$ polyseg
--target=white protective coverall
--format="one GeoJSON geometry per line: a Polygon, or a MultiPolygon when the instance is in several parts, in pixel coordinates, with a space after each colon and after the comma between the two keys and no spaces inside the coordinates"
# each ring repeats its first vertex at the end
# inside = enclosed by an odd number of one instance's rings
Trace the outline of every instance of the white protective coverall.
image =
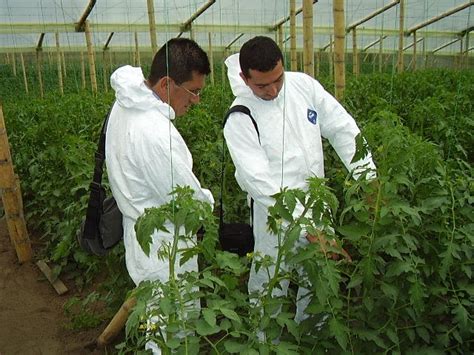
{"type": "MultiPolygon", "coordinates": [[[[210,191],[203,189],[192,171],[192,156],[179,132],[171,122],[176,117],[172,107],[160,100],[145,84],[145,79],[140,68],[125,66],[116,70],[111,77],[111,85],[116,93],[116,100],[109,118],[106,135],[106,165],[111,189],[123,217],[124,238],[127,270],[137,286],[142,280],[159,280],[166,283],[169,276],[168,260],[160,260],[157,256],[157,250],[162,242],[172,242],[175,227],[169,223],[166,227],[170,233],[155,231],[148,258],[137,242],[134,226],[138,217],[144,213],[145,208],[155,207],[168,203],[171,199],[170,193],[174,187],[189,185],[195,192],[195,198],[213,204],[214,200],[210,191]]],[[[180,267],[177,259],[176,267],[177,273],[194,270],[198,271],[196,256],[180,267]]]]}
{"type": "MultiPolygon", "coordinates": [[[[269,232],[266,225],[268,214],[266,210],[276,202],[270,196],[280,191],[280,187],[307,189],[307,178],[313,176],[324,177],[323,150],[321,136],[327,138],[347,168],[357,176],[357,169],[366,166],[376,169],[370,156],[354,164],[350,164],[355,152],[355,137],[360,132],[354,120],[340,104],[315,80],[306,74],[294,72],[285,72],[284,83],[278,97],[270,101],[258,98],[245,83],[240,76],[239,54],[234,54],[225,61],[228,71],[228,76],[235,99],[231,106],[243,105],[249,108],[257,124],[259,131],[259,138],[250,118],[242,113],[234,113],[230,115],[224,128],[224,134],[229,151],[236,168],[235,176],[239,185],[254,201],[253,227],[255,239],[255,251],[276,258],[277,252],[277,237],[269,232]]],[[[255,291],[262,292],[264,285],[268,280],[266,270],[260,268],[259,272],[255,272],[255,265],[252,265],[248,286],[250,293],[255,291]]],[[[311,299],[307,298],[298,302],[295,320],[299,322],[306,318],[304,310],[311,299]]],[[[275,294],[286,294],[288,284],[282,284],[282,290],[275,289],[275,294]]],[[[298,300],[309,291],[299,288],[297,298],[298,300]]],[[[295,217],[302,213],[302,209],[301,205],[295,209],[295,217]]],[[[307,243],[304,233],[300,237],[300,243],[307,243]]]]}

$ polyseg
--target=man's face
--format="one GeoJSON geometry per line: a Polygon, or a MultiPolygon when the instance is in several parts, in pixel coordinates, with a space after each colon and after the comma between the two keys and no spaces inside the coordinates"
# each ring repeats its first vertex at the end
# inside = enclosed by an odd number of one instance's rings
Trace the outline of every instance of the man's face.
{"type": "Polygon", "coordinates": [[[195,71],[193,71],[191,80],[186,81],[179,85],[174,82],[174,80],[170,79],[170,96],[169,104],[174,110],[177,117],[185,114],[191,105],[199,103],[200,99],[200,93],[203,88],[205,84],[205,75],[199,73],[195,71]]]}
{"type": "Polygon", "coordinates": [[[275,99],[278,95],[283,85],[284,79],[284,70],[281,59],[272,70],[265,72],[261,72],[256,70],[250,69],[249,72],[249,77],[245,77],[244,73],[240,73],[240,75],[246,84],[252,91],[256,96],[262,99],[267,101],[275,99]]]}

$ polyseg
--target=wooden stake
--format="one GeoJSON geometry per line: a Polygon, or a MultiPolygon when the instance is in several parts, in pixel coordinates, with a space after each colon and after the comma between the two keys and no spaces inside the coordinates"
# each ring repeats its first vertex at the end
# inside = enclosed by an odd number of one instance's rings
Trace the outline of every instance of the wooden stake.
{"type": "Polygon", "coordinates": [[[282,26],[278,26],[278,29],[276,33],[276,40],[278,41],[278,45],[280,49],[282,52],[284,51],[283,46],[283,28],[282,26]]]}
{"type": "Polygon", "coordinates": [[[86,87],[86,82],[85,67],[84,52],[82,51],[81,50],[80,55],[81,71],[81,75],[82,89],[85,89],[86,87]]]}
{"type": "Polygon", "coordinates": [[[355,26],[352,30],[353,38],[353,74],[357,77],[359,74],[360,69],[359,68],[359,59],[357,47],[357,33],[356,28],[355,26]]]}
{"type": "Polygon", "coordinates": [[[85,22],[85,32],[88,54],[89,67],[90,75],[91,85],[93,93],[97,93],[98,90],[97,85],[96,71],[95,60],[95,55],[92,42],[90,29],[89,22],[87,19],[85,22]]]}
{"type": "Polygon", "coordinates": [[[415,30],[413,33],[413,67],[413,71],[416,71],[417,67],[417,35],[415,30]]]}
{"type": "Polygon", "coordinates": [[[404,53],[403,49],[404,33],[404,20],[405,4],[405,0],[400,0],[399,17],[399,39],[398,58],[397,65],[398,73],[402,73],[404,70],[404,53]]]}
{"type": "Polygon", "coordinates": [[[33,255],[24,217],[20,202],[18,189],[13,167],[6,130],[2,107],[0,104],[0,188],[2,191],[2,201],[4,208],[10,238],[16,251],[17,256],[20,263],[31,261],[33,255]]]}
{"type": "MultiPolygon", "coordinates": [[[[134,33],[135,47],[135,65],[139,67],[141,66],[141,61],[139,47],[138,36],[137,32],[134,33]]],[[[109,57],[110,59],[110,56],[109,57]]]]}
{"type": "Polygon", "coordinates": [[[154,1],[152,0],[147,0],[148,14],[149,20],[150,36],[152,52],[152,59],[157,51],[157,44],[156,27],[155,20],[154,1]]]}
{"type": "Polygon", "coordinates": [[[214,72],[214,60],[213,56],[212,39],[212,35],[210,31],[208,34],[208,53],[210,65],[211,72],[210,73],[210,77],[211,85],[214,85],[215,81],[214,72]]]}
{"type": "Polygon", "coordinates": [[[313,35],[313,0],[303,0],[303,33],[304,51],[303,58],[304,72],[310,76],[314,77],[314,58],[313,35]]]}
{"type": "Polygon", "coordinates": [[[62,63],[60,48],[59,41],[59,34],[57,31],[55,34],[56,45],[57,63],[58,79],[59,91],[61,95],[64,95],[64,89],[62,71],[62,67],[61,63],[62,63]]]}
{"type": "Polygon", "coordinates": [[[106,94],[108,91],[108,77],[107,73],[106,56],[106,52],[109,50],[107,49],[105,50],[103,50],[102,54],[103,68],[102,73],[103,71],[103,77],[104,87],[106,94]]]}
{"type": "Polygon", "coordinates": [[[17,76],[16,63],[16,58],[15,53],[12,53],[12,64],[13,74],[15,78],[17,76]]]}
{"type": "Polygon", "coordinates": [[[328,69],[330,78],[331,77],[333,76],[334,68],[334,57],[333,48],[334,44],[333,41],[333,37],[334,36],[330,35],[330,40],[328,56],[329,70],[328,69]]]}
{"type": "Polygon", "coordinates": [[[131,297],[126,300],[102,333],[101,334],[96,341],[98,346],[104,346],[109,344],[114,339],[124,326],[127,320],[129,315],[133,308],[136,304],[136,299],[133,297],[131,297]]]}
{"type": "Polygon", "coordinates": [[[58,294],[59,295],[61,295],[67,292],[68,290],[67,288],[62,281],[58,278],[53,277],[53,275],[52,271],[46,263],[42,260],[41,260],[36,263],[36,264],[40,270],[41,270],[53,287],[58,294]]]}
{"type": "Polygon", "coordinates": [[[379,47],[379,72],[382,73],[383,69],[383,40],[384,38],[381,34],[380,38],[379,47]]]}
{"type": "Polygon", "coordinates": [[[345,85],[345,54],[344,50],[345,46],[345,30],[344,7],[344,0],[334,0],[333,3],[334,29],[334,38],[335,36],[334,44],[335,48],[334,63],[335,96],[339,100],[343,99],[344,95],[345,85]]]}
{"type": "Polygon", "coordinates": [[[23,74],[23,78],[25,89],[25,91],[28,95],[29,91],[28,88],[28,84],[26,72],[24,60],[23,53],[20,53],[20,58],[22,69],[23,74]]]}
{"type": "Polygon", "coordinates": [[[40,97],[43,98],[44,98],[44,91],[42,75],[42,49],[38,49],[36,52],[36,58],[38,80],[40,89],[40,97]]]}
{"type": "Polygon", "coordinates": [[[296,1],[294,0],[290,0],[290,56],[291,64],[290,68],[292,72],[297,70],[297,64],[296,41],[296,1]]]}
{"type": "Polygon", "coordinates": [[[63,78],[66,79],[67,75],[66,65],[65,58],[65,52],[63,51],[61,51],[62,66],[63,72],[63,78]]]}

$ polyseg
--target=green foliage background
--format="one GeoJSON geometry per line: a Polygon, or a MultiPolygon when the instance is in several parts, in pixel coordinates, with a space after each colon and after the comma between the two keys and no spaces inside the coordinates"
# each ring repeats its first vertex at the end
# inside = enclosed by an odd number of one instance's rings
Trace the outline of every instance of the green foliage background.
{"type": "MultiPolygon", "coordinates": [[[[472,279],[474,236],[473,126],[474,74],[472,70],[457,71],[437,69],[400,74],[366,74],[356,78],[349,78],[344,105],[353,115],[364,133],[378,168],[379,184],[377,189],[351,179],[327,143],[325,161],[328,183],[339,200],[339,208],[335,219],[337,235],[344,240],[354,261],[351,265],[336,265],[334,271],[338,276],[338,292],[331,307],[337,310],[332,328],[324,330],[322,345],[331,352],[376,352],[419,353],[435,351],[446,353],[468,353],[474,350],[473,337],[474,291],[472,279]],[[376,198],[369,203],[366,199],[368,194],[376,198]]],[[[100,95],[95,95],[81,88],[77,67],[68,73],[64,97],[58,94],[54,68],[44,73],[46,96],[40,99],[32,68],[29,95],[24,94],[21,77],[14,77],[9,66],[1,64],[0,69],[0,93],[16,172],[20,177],[29,231],[44,242],[43,256],[57,264],[55,271],[74,278],[81,287],[101,273],[107,277],[101,288],[113,310],[118,308],[131,284],[124,267],[123,252],[121,245],[103,259],[87,255],[76,246],[75,233],[85,212],[88,185],[92,176],[93,156],[103,118],[113,101],[113,92],[104,92],[104,83],[99,84],[100,95]]],[[[221,160],[223,151],[221,123],[225,112],[232,100],[230,89],[218,80],[217,85],[207,86],[202,95],[202,103],[176,122],[193,155],[196,173],[203,186],[211,188],[217,201],[220,191],[221,160]]],[[[225,217],[229,220],[246,220],[248,216],[245,199],[234,180],[232,163],[226,159],[225,217]]],[[[330,81],[323,78],[322,82],[331,91],[330,81]]],[[[321,265],[321,272],[329,271],[321,265]]]]}

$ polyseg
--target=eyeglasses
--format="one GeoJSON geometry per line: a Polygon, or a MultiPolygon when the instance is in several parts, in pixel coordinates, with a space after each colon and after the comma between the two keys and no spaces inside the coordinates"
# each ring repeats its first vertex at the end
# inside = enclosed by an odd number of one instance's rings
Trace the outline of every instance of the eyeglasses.
{"type": "Polygon", "coordinates": [[[198,90],[194,90],[192,91],[180,85],[176,84],[174,84],[178,87],[182,89],[183,89],[194,97],[199,98],[201,93],[199,89],[198,90]]]}

